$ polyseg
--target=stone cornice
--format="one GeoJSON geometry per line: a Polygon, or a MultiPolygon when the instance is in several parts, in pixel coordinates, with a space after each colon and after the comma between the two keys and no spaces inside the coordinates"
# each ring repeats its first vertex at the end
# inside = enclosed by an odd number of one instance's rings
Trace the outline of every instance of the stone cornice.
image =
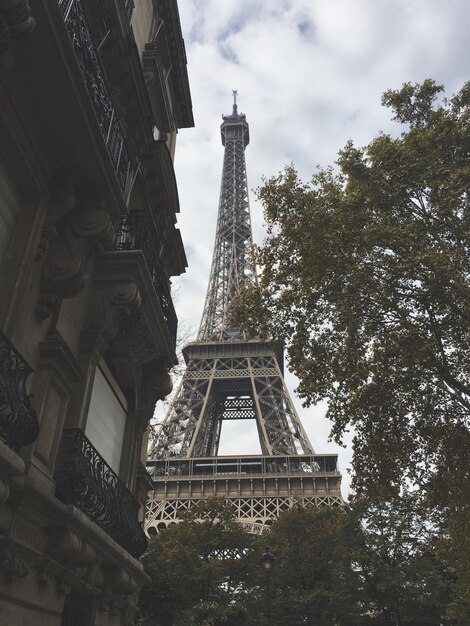
{"type": "Polygon", "coordinates": [[[143,253],[139,250],[124,251],[106,252],[95,260],[95,283],[101,281],[108,282],[115,279],[119,276],[123,281],[131,281],[137,286],[142,302],[138,315],[131,321],[131,356],[138,362],[146,363],[159,358],[167,368],[177,363],[173,345],[160,303],[156,295],[154,286],[143,253]]]}
{"type": "MultiPolygon", "coordinates": [[[[47,492],[42,490],[40,484],[30,478],[15,478],[9,481],[11,497],[14,497],[17,505],[22,501],[21,510],[30,509],[35,512],[33,519],[38,520],[40,527],[62,528],[73,533],[88,545],[86,552],[95,551],[97,559],[106,564],[123,567],[136,581],[142,584],[148,581],[148,576],[144,572],[142,564],[125,550],[81,511],[73,505],[65,505],[54,496],[47,492]]],[[[54,549],[50,552],[52,542],[47,549],[44,544],[45,554],[57,561],[58,553],[53,555],[54,549]]],[[[38,546],[30,545],[32,552],[39,554],[38,546]]]]}

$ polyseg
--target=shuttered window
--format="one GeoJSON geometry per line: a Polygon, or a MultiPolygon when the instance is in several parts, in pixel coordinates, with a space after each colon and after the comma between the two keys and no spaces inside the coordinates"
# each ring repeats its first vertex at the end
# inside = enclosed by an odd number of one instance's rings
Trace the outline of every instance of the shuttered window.
{"type": "Polygon", "coordinates": [[[127,403],[114,379],[106,366],[102,362],[101,367],[97,367],[94,378],[85,432],[86,436],[113,470],[118,475],[127,417],[127,403]]]}

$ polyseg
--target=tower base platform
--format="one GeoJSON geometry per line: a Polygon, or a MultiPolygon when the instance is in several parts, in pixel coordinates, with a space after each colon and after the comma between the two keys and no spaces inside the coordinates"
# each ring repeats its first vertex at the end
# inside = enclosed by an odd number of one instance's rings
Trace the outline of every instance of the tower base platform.
{"type": "Polygon", "coordinates": [[[253,456],[234,457],[230,456],[179,458],[148,462],[147,469],[153,480],[154,489],[149,498],[145,526],[147,533],[152,534],[181,521],[183,514],[199,502],[213,496],[219,497],[231,506],[239,522],[251,533],[260,534],[284,511],[295,506],[339,506],[343,504],[340,488],[341,476],[337,468],[337,454],[325,455],[253,456]]]}

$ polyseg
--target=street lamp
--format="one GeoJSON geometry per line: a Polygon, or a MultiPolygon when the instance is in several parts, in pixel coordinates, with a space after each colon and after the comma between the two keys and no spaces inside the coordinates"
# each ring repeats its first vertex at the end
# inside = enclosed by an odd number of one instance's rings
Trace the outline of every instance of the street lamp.
{"type": "Polygon", "coordinates": [[[271,573],[274,567],[275,560],[274,556],[271,552],[269,546],[266,546],[265,551],[261,558],[261,564],[266,576],[266,591],[267,613],[267,626],[271,626],[271,609],[270,586],[270,579],[271,573]]]}

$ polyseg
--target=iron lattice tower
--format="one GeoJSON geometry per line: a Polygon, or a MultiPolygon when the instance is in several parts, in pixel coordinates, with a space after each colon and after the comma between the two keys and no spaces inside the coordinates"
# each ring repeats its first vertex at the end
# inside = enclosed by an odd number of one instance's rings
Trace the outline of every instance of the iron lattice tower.
{"type": "Polygon", "coordinates": [[[239,330],[230,326],[229,317],[232,301],[242,283],[256,280],[256,273],[251,252],[252,236],[245,158],[245,149],[249,142],[249,127],[245,116],[237,113],[236,94],[235,92],[232,116],[223,116],[221,131],[222,144],[225,148],[216,234],[210,279],[197,341],[223,341],[245,338],[239,330]]]}
{"type": "Polygon", "coordinates": [[[215,243],[208,289],[197,340],[184,348],[183,352],[187,367],[174,401],[165,417],[151,451],[148,466],[154,485],[146,520],[146,528],[157,530],[178,521],[182,512],[214,493],[232,504],[240,521],[252,532],[261,532],[285,509],[297,504],[338,505],[342,503],[336,454],[319,455],[315,453],[293,405],[284,382],[282,348],[268,341],[249,339],[230,323],[230,309],[237,290],[244,283],[257,280],[251,252],[252,236],[245,159],[245,149],[249,142],[249,127],[244,114],[238,114],[235,91],[232,115],[223,116],[221,128],[224,159],[215,243]],[[218,456],[222,421],[252,419],[256,421],[262,454],[232,457],[218,456]]]}

